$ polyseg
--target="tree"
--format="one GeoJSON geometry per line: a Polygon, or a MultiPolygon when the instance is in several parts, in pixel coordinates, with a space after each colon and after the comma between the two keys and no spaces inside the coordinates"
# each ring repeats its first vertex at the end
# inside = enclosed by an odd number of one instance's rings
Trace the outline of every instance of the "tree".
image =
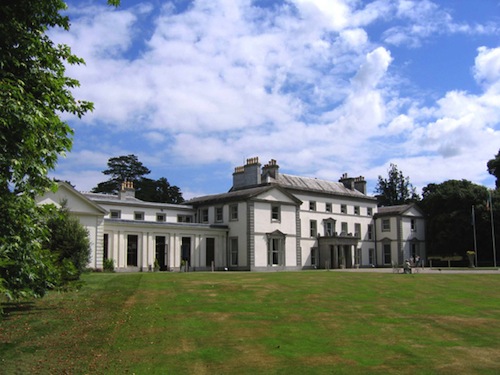
{"type": "Polygon", "coordinates": [[[60,272],[60,284],[64,284],[70,281],[78,279],[81,274],[85,271],[89,262],[91,252],[89,239],[87,230],[81,224],[77,218],[72,217],[64,201],[62,205],[59,209],[54,209],[48,219],[47,224],[49,233],[45,247],[51,251],[54,256],[54,261],[60,272]]]}
{"type": "Polygon", "coordinates": [[[136,197],[142,200],[151,202],[174,203],[182,203],[184,200],[179,187],[175,186],[171,186],[167,179],[163,177],[157,180],[150,179],[143,176],[152,172],[140,162],[136,156],[131,154],[126,156],[113,157],[108,160],[108,168],[102,172],[112,177],[109,180],[98,184],[92,191],[98,193],[111,193],[116,194],[119,190],[122,182],[127,181],[132,181],[136,190],[136,197]]]}
{"type": "Polygon", "coordinates": [[[157,180],[153,180],[144,178],[138,181],[137,186],[136,196],[137,198],[145,201],[167,203],[179,204],[184,202],[180,188],[176,186],[171,186],[167,179],[162,177],[157,180]]]}
{"type": "Polygon", "coordinates": [[[378,176],[378,183],[375,189],[375,193],[377,194],[378,206],[391,206],[405,204],[411,202],[415,202],[419,200],[419,197],[415,189],[410,182],[409,177],[405,177],[402,172],[398,170],[397,165],[391,163],[388,172],[388,178],[386,179],[382,178],[382,176],[378,176]]]}
{"type": "Polygon", "coordinates": [[[428,254],[446,256],[458,255],[465,256],[466,251],[474,249],[472,219],[472,206],[474,206],[474,216],[477,238],[477,246],[479,254],[479,261],[486,262],[492,260],[492,244],[490,215],[487,209],[487,201],[488,193],[485,187],[466,180],[450,180],[439,184],[430,184],[423,188],[423,196],[419,205],[426,215],[426,238],[428,246],[428,254]]]}
{"type": "Polygon", "coordinates": [[[500,150],[499,150],[494,159],[490,159],[487,163],[487,169],[489,173],[490,174],[494,176],[495,176],[496,180],[495,185],[497,190],[500,189],[500,150]]]}
{"type": "Polygon", "coordinates": [[[1,234],[0,239],[0,288],[3,294],[9,299],[17,299],[31,297],[42,297],[54,284],[57,273],[53,265],[52,258],[49,252],[43,248],[42,244],[48,237],[48,229],[43,223],[46,214],[44,207],[37,207],[30,196],[25,194],[21,194],[0,200],[0,212],[3,217],[0,221],[1,234]]]}
{"type": "MultiPolygon", "coordinates": [[[[69,18],[60,13],[67,8],[63,0],[18,0],[3,3],[0,9],[0,98],[0,211],[2,216],[0,220],[0,255],[2,291],[10,298],[42,295],[49,283],[49,263],[41,246],[47,231],[40,219],[34,197],[54,185],[47,175],[48,171],[54,168],[58,157],[71,149],[73,132],[66,122],[62,121],[59,115],[65,112],[80,117],[93,108],[90,102],[76,100],[70,91],[79,85],[78,81],[65,76],[65,64],[82,64],[83,60],[73,55],[68,45],[55,45],[45,32],[50,28],[57,27],[69,30],[69,18]]],[[[117,5],[119,0],[108,0],[109,4],[117,5]]]]}
{"type": "Polygon", "coordinates": [[[110,158],[107,164],[109,168],[101,172],[112,177],[109,180],[98,184],[97,187],[92,190],[93,192],[116,193],[120,190],[121,182],[128,181],[136,182],[142,179],[144,176],[152,172],[138,160],[137,156],[131,154],[129,155],[110,158]]]}

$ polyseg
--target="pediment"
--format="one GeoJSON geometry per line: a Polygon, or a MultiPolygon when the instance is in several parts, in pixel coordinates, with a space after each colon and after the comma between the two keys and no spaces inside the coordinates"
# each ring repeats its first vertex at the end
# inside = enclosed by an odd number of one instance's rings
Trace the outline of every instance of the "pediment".
{"type": "Polygon", "coordinates": [[[82,215],[103,216],[108,213],[105,209],[87,198],[68,184],[63,182],[59,182],[57,192],[48,191],[42,196],[36,198],[37,204],[41,205],[46,204],[53,204],[57,207],[61,207],[65,203],[71,213],[82,215]]]}

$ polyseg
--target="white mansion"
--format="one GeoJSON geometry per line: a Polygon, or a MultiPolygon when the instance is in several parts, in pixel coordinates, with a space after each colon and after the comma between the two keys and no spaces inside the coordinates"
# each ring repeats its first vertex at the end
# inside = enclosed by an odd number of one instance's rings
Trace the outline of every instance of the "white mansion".
{"type": "Polygon", "coordinates": [[[417,256],[425,260],[425,238],[423,213],[415,206],[409,205],[377,208],[376,198],[366,195],[366,182],[363,177],[349,177],[345,173],[338,182],[281,174],[275,159],[262,167],[257,158],[249,158],[244,166],[235,168],[232,187],[227,193],[198,197],[181,204],[171,204],[147,202],[136,199],[133,184],[125,181],[118,195],[81,193],[61,181],[57,193],[48,193],[37,200],[41,204],[51,203],[59,205],[64,201],[69,209],[88,230],[92,250],[89,268],[101,269],[105,259],[113,259],[116,270],[144,271],[152,269],[156,263],[163,270],[179,270],[181,265],[187,265],[191,271],[202,270],[240,270],[245,271],[296,270],[322,268],[387,267],[417,256]]]}

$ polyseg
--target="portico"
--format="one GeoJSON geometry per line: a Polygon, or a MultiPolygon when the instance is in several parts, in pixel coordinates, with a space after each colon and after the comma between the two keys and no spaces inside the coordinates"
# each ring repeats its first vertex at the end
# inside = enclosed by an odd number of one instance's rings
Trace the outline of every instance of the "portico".
{"type": "Polygon", "coordinates": [[[318,268],[324,269],[335,268],[353,268],[357,262],[355,258],[356,249],[359,239],[358,237],[350,236],[342,236],[332,235],[334,236],[320,237],[318,238],[319,252],[319,259],[318,268]]]}

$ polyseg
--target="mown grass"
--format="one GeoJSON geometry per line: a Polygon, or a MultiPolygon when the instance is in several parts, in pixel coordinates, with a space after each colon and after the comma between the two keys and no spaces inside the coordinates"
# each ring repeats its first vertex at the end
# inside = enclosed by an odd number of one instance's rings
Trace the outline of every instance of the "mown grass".
{"type": "Polygon", "coordinates": [[[276,374],[397,374],[497,374],[500,369],[500,280],[497,275],[480,275],[344,273],[318,271],[290,273],[171,273],[93,274],[85,276],[86,285],[78,292],[52,293],[40,301],[18,306],[4,305],[5,313],[0,323],[0,371],[9,374],[39,373],[56,374],[253,374],[257,373],[276,374]]]}

